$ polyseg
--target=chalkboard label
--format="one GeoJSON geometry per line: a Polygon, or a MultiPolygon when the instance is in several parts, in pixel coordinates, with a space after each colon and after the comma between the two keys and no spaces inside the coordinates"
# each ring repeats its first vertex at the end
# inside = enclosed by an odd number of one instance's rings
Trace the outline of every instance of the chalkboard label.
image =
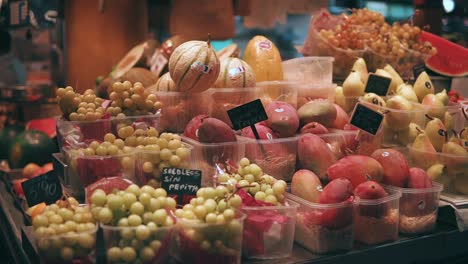
{"type": "Polygon", "coordinates": [[[367,84],[365,90],[366,93],[374,93],[380,96],[386,96],[392,79],[374,74],[370,73],[369,76],[367,84]]]}
{"type": "Polygon", "coordinates": [[[185,196],[195,197],[197,192],[201,188],[202,172],[199,170],[194,170],[178,168],[164,168],[162,172],[162,181],[161,186],[167,191],[168,195],[172,196],[176,198],[179,204],[184,203],[181,201],[186,201],[185,196]]]}
{"type": "Polygon", "coordinates": [[[234,108],[227,111],[229,117],[232,123],[235,130],[238,130],[265,120],[269,118],[268,117],[263,106],[260,99],[255,100],[247,103],[234,108]]]}
{"type": "Polygon", "coordinates": [[[358,103],[355,108],[350,120],[350,124],[354,125],[356,127],[373,135],[376,135],[382,123],[384,117],[382,113],[376,111],[360,103],[358,103]]]}
{"type": "Polygon", "coordinates": [[[50,204],[54,203],[62,197],[62,187],[59,179],[56,174],[52,171],[47,173],[33,178],[22,183],[23,190],[28,204],[29,206],[33,206],[42,202],[45,202],[46,204],[50,204]]]}
{"type": "Polygon", "coordinates": [[[413,68],[413,72],[414,80],[416,80],[420,74],[424,71],[425,71],[425,64],[423,63],[421,64],[416,64],[413,68]]]}

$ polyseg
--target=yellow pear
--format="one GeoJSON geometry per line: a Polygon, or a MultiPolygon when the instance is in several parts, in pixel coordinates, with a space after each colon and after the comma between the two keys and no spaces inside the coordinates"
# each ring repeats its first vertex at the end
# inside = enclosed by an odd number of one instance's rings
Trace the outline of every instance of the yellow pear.
{"type": "Polygon", "coordinates": [[[397,134],[397,138],[398,140],[401,144],[406,146],[408,144],[414,142],[415,138],[420,134],[423,133],[423,129],[415,123],[410,123],[407,129],[400,131],[397,134]]]}
{"type": "Polygon", "coordinates": [[[421,102],[426,95],[429,94],[434,94],[435,89],[434,88],[433,84],[428,75],[424,70],[418,77],[415,82],[413,86],[415,93],[418,98],[419,102],[421,102]]]}
{"type": "Polygon", "coordinates": [[[441,119],[442,120],[444,119],[445,111],[445,107],[443,103],[436,95],[432,94],[426,94],[422,100],[421,103],[423,105],[427,108],[428,112],[427,112],[430,116],[441,119]]]}
{"type": "Polygon", "coordinates": [[[363,101],[368,103],[376,105],[382,107],[386,107],[386,103],[384,99],[378,95],[374,93],[366,93],[362,98],[363,101]]]}
{"type": "Polygon", "coordinates": [[[430,140],[428,136],[424,133],[419,133],[416,137],[413,143],[409,149],[409,154],[413,164],[415,166],[423,169],[427,169],[437,162],[437,152],[430,140]]]}
{"type": "Polygon", "coordinates": [[[401,131],[407,129],[412,120],[410,111],[412,108],[412,104],[406,99],[400,95],[396,95],[387,100],[386,104],[387,108],[395,109],[386,114],[385,113],[385,118],[386,122],[391,129],[396,132],[401,131]]]}
{"type": "Polygon", "coordinates": [[[443,102],[443,103],[446,107],[449,103],[449,97],[448,97],[446,89],[444,89],[444,90],[440,92],[435,94],[435,95],[439,100],[443,102]]]}
{"type": "Polygon", "coordinates": [[[448,188],[452,180],[447,174],[445,165],[438,163],[437,163],[428,168],[426,172],[430,178],[432,180],[439,183],[444,185],[444,189],[448,188]]]}
{"type": "Polygon", "coordinates": [[[360,96],[364,95],[365,87],[365,86],[361,79],[360,73],[355,71],[352,71],[347,77],[343,83],[342,87],[344,96],[348,97],[349,96],[360,96]]]}
{"type": "Polygon", "coordinates": [[[415,93],[411,84],[407,84],[403,83],[397,87],[396,94],[401,96],[407,99],[408,101],[418,103],[418,99],[415,93]]]}
{"type": "Polygon", "coordinates": [[[396,87],[401,86],[399,85],[404,84],[404,82],[400,75],[398,73],[391,65],[387,64],[383,69],[384,70],[392,75],[394,82],[395,80],[396,86],[396,87]]]}
{"type": "Polygon", "coordinates": [[[364,59],[362,58],[358,58],[354,63],[352,69],[352,71],[355,71],[359,73],[360,75],[361,81],[365,84],[367,83],[368,77],[368,71],[366,63],[364,59]]]}
{"type": "Polygon", "coordinates": [[[377,75],[389,78],[391,79],[391,82],[389,86],[388,93],[388,94],[392,94],[396,93],[397,83],[392,75],[386,71],[382,69],[377,69],[375,73],[377,75]]]}
{"type": "Polygon", "coordinates": [[[343,93],[343,88],[340,86],[336,86],[335,91],[335,98],[334,102],[338,105],[344,109],[346,104],[345,101],[345,97],[343,93]]]}
{"type": "Polygon", "coordinates": [[[444,124],[447,130],[448,131],[452,131],[454,128],[454,116],[450,113],[447,110],[444,115],[444,124]]]}

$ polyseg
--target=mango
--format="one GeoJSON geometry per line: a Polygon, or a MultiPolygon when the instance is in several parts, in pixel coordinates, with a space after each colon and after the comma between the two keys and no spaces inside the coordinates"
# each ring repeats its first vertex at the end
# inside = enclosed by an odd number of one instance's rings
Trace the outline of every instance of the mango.
{"type": "Polygon", "coordinates": [[[327,184],[320,195],[319,199],[319,203],[324,204],[340,203],[345,201],[349,199],[353,194],[353,185],[348,179],[344,178],[340,178],[333,180],[327,184]]]}
{"type": "Polygon", "coordinates": [[[201,124],[198,130],[198,135],[200,142],[207,143],[216,143],[229,142],[233,142],[237,141],[234,131],[225,123],[217,118],[208,117],[201,120],[201,124]]]}
{"type": "Polygon", "coordinates": [[[186,126],[184,130],[183,135],[194,140],[199,141],[198,134],[198,130],[202,123],[202,120],[209,117],[210,116],[204,115],[198,115],[194,117],[193,117],[186,126]]]}
{"type": "Polygon", "coordinates": [[[302,106],[298,109],[298,113],[301,125],[304,125],[311,122],[317,122],[327,127],[333,127],[333,124],[337,116],[337,111],[333,103],[332,103],[327,100],[318,99],[310,101],[302,106]]]}
{"type": "Polygon", "coordinates": [[[413,188],[417,189],[428,188],[432,187],[432,182],[426,171],[420,168],[419,168],[414,167],[409,170],[410,173],[408,181],[408,188],[413,188]]]}
{"type": "Polygon", "coordinates": [[[391,185],[399,187],[406,187],[408,182],[409,176],[409,168],[408,163],[404,155],[400,152],[396,150],[392,149],[376,149],[371,155],[371,157],[378,161],[383,168],[384,172],[383,176],[382,183],[391,185]]]}
{"type": "Polygon", "coordinates": [[[291,187],[291,193],[301,198],[311,202],[317,203],[319,197],[322,190],[322,186],[319,178],[313,171],[302,169],[295,172],[292,178],[291,187]]]}
{"type": "MultiPolygon", "coordinates": [[[[254,125],[256,126],[255,127],[261,140],[269,140],[278,138],[278,136],[268,127],[259,123],[258,123],[254,125]]],[[[246,127],[241,130],[241,136],[247,137],[252,139],[256,139],[254,133],[250,127],[246,127]]]]}
{"type": "Polygon", "coordinates": [[[333,122],[333,127],[339,129],[343,129],[345,125],[349,123],[349,119],[350,119],[349,115],[347,114],[343,108],[336,104],[334,104],[335,109],[337,114],[335,119],[333,122]]]}
{"type": "Polygon", "coordinates": [[[329,132],[327,128],[321,124],[317,122],[311,122],[302,127],[300,131],[301,134],[311,133],[314,134],[325,134],[329,132]]]}
{"type": "MultiPolygon", "coordinates": [[[[359,198],[365,200],[374,200],[386,197],[388,194],[381,185],[374,181],[368,181],[360,184],[356,187],[354,191],[354,195],[359,198]]],[[[365,216],[371,217],[378,218],[385,216],[387,212],[388,207],[386,203],[366,204],[362,203],[358,206],[360,215],[365,216]]]]}
{"type": "Polygon", "coordinates": [[[362,155],[351,155],[343,158],[339,160],[328,168],[327,171],[328,179],[331,180],[337,179],[343,177],[349,179],[353,186],[356,187],[360,184],[368,180],[372,180],[377,182],[381,181],[384,173],[383,168],[378,161],[370,157],[362,155]]]}
{"type": "Polygon", "coordinates": [[[280,138],[287,137],[291,137],[295,134],[299,127],[299,117],[297,112],[294,107],[287,103],[278,101],[269,103],[265,110],[267,114],[268,118],[266,121],[266,125],[279,135],[280,138]]]}
{"type": "Polygon", "coordinates": [[[300,168],[307,169],[312,171],[318,175],[322,180],[326,180],[326,172],[328,167],[336,161],[336,157],[330,149],[327,144],[323,139],[318,136],[313,134],[308,133],[300,136],[298,143],[298,157],[300,168]]]}

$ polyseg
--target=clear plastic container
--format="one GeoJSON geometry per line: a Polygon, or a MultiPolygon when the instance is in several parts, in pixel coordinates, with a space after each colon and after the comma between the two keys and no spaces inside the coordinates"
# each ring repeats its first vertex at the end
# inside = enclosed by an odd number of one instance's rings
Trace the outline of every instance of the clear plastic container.
{"type": "Polygon", "coordinates": [[[182,141],[192,146],[193,169],[197,169],[202,171],[202,187],[214,186],[215,182],[214,178],[220,171],[225,169],[227,165],[236,166],[240,160],[245,156],[246,138],[238,136],[236,142],[214,143],[202,143],[182,135],[182,141]]]}
{"type": "Polygon", "coordinates": [[[194,162],[192,152],[193,147],[191,145],[181,142],[182,143],[180,147],[171,151],[172,155],[168,162],[161,159],[160,151],[147,151],[145,150],[136,152],[135,155],[136,159],[135,168],[135,177],[139,185],[149,184],[147,183],[152,180],[156,181],[151,184],[153,187],[159,187],[161,182],[161,173],[164,167],[183,168],[188,169],[192,169],[194,162]],[[178,158],[172,158],[172,156],[177,156],[178,158]],[[153,186],[156,183],[158,185],[153,186]]]}
{"type": "Polygon", "coordinates": [[[416,50],[403,48],[405,52],[404,56],[400,57],[398,63],[393,64],[391,64],[404,80],[407,80],[412,78],[414,79],[413,73],[413,69],[415,65],[419,64],[423,64],[430,56],[430,55],[422,53],[416,50]]]}
{"type": "MultiPolygon", "coordinates": [[[[450,102],[447,106],[441,107],[433,107],[425,105],[418,103],[413,103],[413,109],[420,109],[430,116],[438,118],[445,123],[452,123],[452,127],[447,127],[450,134],[453,129],[458,132],[463,128],[465,118],[464,117],[462,111],[462,106],[460,103],[456,103],[450,102]],[[445,120],[445,113],[447,113],[451,116],[452,120],[451,122],[448,122],[448,120],[445,120]]],[[[427,117],[424,121],[422,128],[425,128],[425,124],[431,120],[427,117]]]]}
{"type": "Polygon", "coordinates": [[[49,236],[35,236],[35,243],[38,250],[38,254],[43,263],[95,263],[95,246],[97,227],[95,229],[78,233],[74,232],[69,234],[64,234],[49,236]]]}
{"type": "Polygon", "coordinates": [[[439,208],[439,198],[440,194],[443,189],[442,185],[437,183],[433,183],[433,186],[429,188],[419,189],[405,188],[401,188],[393,186],[388,186],[388,188],[393,188],[402,193],[400,200],[399,232],[405,234],[419,234],[428,233],[434,230],[436,225],[438,206],[439,208]]]}
{"type": "Polygon", "coordinates": [[[380,244],[384,242],[394,241],[398,238],[399,216],[399,201],[402,193],[394,189],[385,188],[389,196],[382,198],[373,200],[361,199],[356,200],[356,211],[354,215],[354,222],[355,226],[354,231],[355,241],[365,244],[370,245],[380,244]]]}
{"type": "Polygon", "coordinates": [[[302,57],[300,58],[296,58],[285,61],[283,61],[283,76],[284,80],[289,81],[294,81],[306,84],[322,84],[327,85],[332,83],[333,64],[334,58],[332,57],[302,57]]]}
{"type": "Polygon", "coordinates": [[[220,263],[233,264],[237,264],[241,262],[242,238],[245,215],[238,211],[236,217],[228,223],[217,224],[197,223],[183,219],[179,219],[177,225],[177,233],[175,241],[175,256],[180,263],[209,264],[211,263],[216,264],[220,263]]]}
{"type": "Polygon", "coordinates": [[[135,152],[112,156],[85,156],[81,150],[80,150],[67,147],[63,149],[66,161],[69,166],[69,178],[80,179],[80,181],[83,185],[85,187],[95,182],[100,179],[110,177],[122,177],[136,183],[135,172],[135,152]]]}
{"type": "Polygon", "coordinates": [[[164,227],[159,227],[152,229],[145,226],[147,230],[143,231],[142,227],[122,227],[106,225],[101,224],[104,236],[104,240],[106,252],[106,258],[108,263],[165,263],[169,260],[170,252],[176,231],[176,226],[164,227]]]}
{"type": "Polygon", "coordinates": [[[354,211],[355,203],[351,202],[346,202],[331,204],[325,204],[313,203],[291,194],[287,193],[285,197],[298,203],[295,237],[295,241],[307,249],[319,254],[327,254],[348,251],[352,249],[354,240],[354,211]]]}
{"type": "Polygon", "coordinates": [[[392,67],[396,67],[400,59],[398,56],[393,55],[381,54],[376,52],[370,48],[367,48],[365,53],[364,54],[364,59],[369,70],[370,71],[374,71],[374,72],[378,69],[383,69],[386,64],[390,64],[392,67]]]}
{"type": "Polygon", "coordinates": [[[296,158],[297,154],[297,143],[300,136],[293,136],[295,137],[272,139],[258,140],[246,138],[247,143],[245,149],[245,156],[253,163],[255,163],[262,168],[263,172],[274,177],[279,180],[290,181],[295,171],[296,158]]]}
{"type": "Polygon", "coordinates": [[[159,91],[154,93],[162,104],[161,113],[161,121],[160,127],[163,131],[175,133],[182,133],[190,120],[197,115],[202,114],[207,114],[209,110],[207,106],[211,104],[209,97],[208,99],[206,93],[194,93],[170,92],[165,92],[159,91]]]}
{"type": "Polygon", "coordinates": [[[319,84],[312,82],[311,83],[303,84],[297,86],[297,107],[298,109],[303,105],[310,101],[317,99],[325,99],[331,101],[329,102],[334,102],[335,98],[335,89],[337,85],[333,83],[323,84],[319,84]]]}
{"type": "Polygon", "coordinates": [[[285,205],[274,206],[242,207],[242,211],[246,214],[246,218],[244,222],[243,243],[243,248],[242,253],[245,258],[265,259],[275,259],[287,257],[291,255],[293,246],[296,220],[296,212],[299,205],[295,202],[287,199],[285,205]]]}
{"type": "Polygon", "coordinates": [[[57,138],[60,149],[64,147],[75,148],[80,148],[88,142],[95,140],[98,141],[103,141],[105,134],[112,133],[116,135],[119,128],[123,126],[135,124],[146,124],[146,126],[155,128],[161,130],[160,122],[161,114],[154,114],[156,115],[136,116],[121,118],[112,118],[93,121],[68,121],[61,117],[57,118],[57,138]]]}

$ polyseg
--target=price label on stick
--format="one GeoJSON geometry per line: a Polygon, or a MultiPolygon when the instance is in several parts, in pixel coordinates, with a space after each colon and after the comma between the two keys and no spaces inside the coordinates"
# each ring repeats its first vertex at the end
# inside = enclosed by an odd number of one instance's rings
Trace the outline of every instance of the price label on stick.
{"type": "Polygon", "coordinates": [[[62,187],[59,179],[56,174],[51,171],[47,173],[33,178],[22,183],[23,190],[28,204],[29,206],[33,206],[42,202],[49,204],[54,203],[62,197],[62,187]]]}
{"type": "Polygon", "coordinates": [[[366,85],[365,92],[368,93],[374,93],[380,96],[386,96],[392,79],[374,74],[370,73],[369,76],[368,81],[366,85]]]}
{"type": "Polygon", "coordinates": [[[247,103],[234,108],[227,111],[229,117],[232,123],[235,130],[239,130],[248,126],[253,126],[257,123],[268,119],[268,117],[263,106],[260,99],[255,100],[247,103]]]}
{"type": "Polygon", "coordinates": [[[191,197],[196,195],[197,191],[201,188],[202,172],[199,170],[194,170],[178,168],[164,168],[161,175],[162,181],[161,186],[166,190],[169,195],[176,197],[178,204],[183,204],[184,197],[187,196],[191,197]]]}
{"type": "Polygon", "coordinates": [[[420,74],[424,71],[425,71],[425,64],[423,63],[421,64],[416,64],[413,68],[413,72],[414,80],[416,80],[420,74]]]}
{"type": "Polygon", "coordinates": [[[376,135],[382,123],[384,116],[383,114],[372,109],[360,103],[357,103],[350,120],[350,124],[356,127],[373,135],[376,135]]]}

